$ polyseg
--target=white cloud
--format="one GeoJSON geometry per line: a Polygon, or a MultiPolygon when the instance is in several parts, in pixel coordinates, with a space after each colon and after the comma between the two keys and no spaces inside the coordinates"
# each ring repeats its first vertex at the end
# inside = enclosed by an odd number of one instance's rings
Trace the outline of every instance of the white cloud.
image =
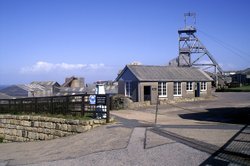
{"type": "Polygon", "coordinates": [[[39,61],[34,64],[34,65],[26,67],[21,68],[20,72],[24,74],[27,73],[39,73],[43,72],[60,71],[65,71],[80,70],[84,69],[95,70],[101,69],[105,67],[105,65],[101,63],[99,64],[76,64],[60,63],[56,63],[56,64],[43,61],[39,61]]]}

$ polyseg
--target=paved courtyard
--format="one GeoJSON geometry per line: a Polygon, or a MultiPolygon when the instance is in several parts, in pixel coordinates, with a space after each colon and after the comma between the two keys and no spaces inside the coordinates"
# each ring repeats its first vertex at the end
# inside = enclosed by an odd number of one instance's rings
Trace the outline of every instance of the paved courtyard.
{"type": "Polygon", "coordinates": [[[185,165],[250,165],[250,93],[215,93],[215,97],[211,100],[161,105],[159,107],[159,112],[156,125],[154,124],[155,120],[155,106],[134,110],[113,111],[112,115],[116,117],[117,123],[102,126],[94,129],[88,132],[68,137],[47,141],[23,143],[14,143],[0,144],[0,165],[85,165],[185,165]]]}

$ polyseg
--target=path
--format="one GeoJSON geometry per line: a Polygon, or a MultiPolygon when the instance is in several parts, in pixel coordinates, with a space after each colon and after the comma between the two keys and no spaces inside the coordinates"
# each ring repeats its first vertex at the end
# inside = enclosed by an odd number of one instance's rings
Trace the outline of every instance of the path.
{"type": "MultiPolygon", "coordinates": [[[[145,140],[145,135],[149,132],[146,132],[146,128],[134,128],[129,143],[127,147],[122,149],[100,152],[88,155],[73,159],[69,159],[57,161],[40,163],[39,164],[35,164],[32,166],[41,165],[66,165],[95,165],[99,166],[108,165],[143,165],[147,166],[160,165],[198,165],[202,162],[209,157],[209,155],[189,147],[166,138],[164,144],[154,147],[150,147],[150,141],[145,140]],[[144,148],[145,145],[151,148],[144,148]]],[[[161,137],[162,141],[165,139],[161,137]]]]}

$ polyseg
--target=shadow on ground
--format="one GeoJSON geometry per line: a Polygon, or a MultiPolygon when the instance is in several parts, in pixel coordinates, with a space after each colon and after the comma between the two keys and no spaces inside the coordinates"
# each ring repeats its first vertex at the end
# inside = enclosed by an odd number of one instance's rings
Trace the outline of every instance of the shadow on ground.
{"type": "Polygon", "coordinates": [[[241,107],[237,108],[233,107],[226,107],[224,108],[215,108],[207,109],[207,112],[190,113],[184,114],[179,114],[180,117],[184,119],[187,119],[201,121],[205,121],[218,122],[236,124],[250,124],[250,107],[241,107]]]}
{"type": "Polygon", "coordinates": [[[143,127],[150,127],[155,126],[155,124],[145,121],[134,119],[128,119],[120,117],[113,115],[111,116],[114,116],[117,122],[116,125],[112,125],[107,127],[110,128],[116,128],[123,127],[128,128],[143,127]]]}
{"type": "Polygon", "coordinates": [[[230,139],[218,150],[214,153],[206,160],[201,164],[201,166],[214,165],[219,165],[223,166],[232,165],[246,165],[246,166],[250,165],[250,136],[249,138],[250,130],[250,125],[246,125],[230,139]]]}
{"type": "Polygon", "coordinates": [[[180,117],[187,120],[206,121],[226,123],[233,124],[241,124],[245,126],[238,132],[227,142],[218,150],[214,153],[206,160],[200,165],[211,165],[223,165],[221,166],[233,164],[240,165],[250,165],[250,136],[249,138],[250,130],[249,126],[250,122],[250,107],[226,107],[224,108],[215,108],[207,109],[207,112],[191,113],[183,114],[179,114],[180,117]]]}

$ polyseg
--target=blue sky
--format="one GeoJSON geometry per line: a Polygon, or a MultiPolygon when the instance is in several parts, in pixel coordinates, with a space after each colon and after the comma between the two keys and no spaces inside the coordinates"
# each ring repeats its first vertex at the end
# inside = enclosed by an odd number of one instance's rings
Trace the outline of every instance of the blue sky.
{"type": "Polygon", "coordinates": [[[250,37],[249,33],[250,25],[250,1],[246,0],[170,0],[0,0],[0,84],[15,84],[28,83],[32,81],[42,81],[53,80],[63,84],[64,78],[72,75],[85,77],[86,82],[92,82],[98,80],[114,80],[119,70],[123,68],[126,64],[136,61],[146,65],[166,65],[169,61],[178,55],[178,35],[177,30],[184,26],[184,19],[183,14],[190,11],[197,13],[197,22],[196,26],[198,30],[197,35],[202,42],[213,55],[224,70],[228,70],[243,69],[250,66],[250,52],[249,41],[250,37]]]}

